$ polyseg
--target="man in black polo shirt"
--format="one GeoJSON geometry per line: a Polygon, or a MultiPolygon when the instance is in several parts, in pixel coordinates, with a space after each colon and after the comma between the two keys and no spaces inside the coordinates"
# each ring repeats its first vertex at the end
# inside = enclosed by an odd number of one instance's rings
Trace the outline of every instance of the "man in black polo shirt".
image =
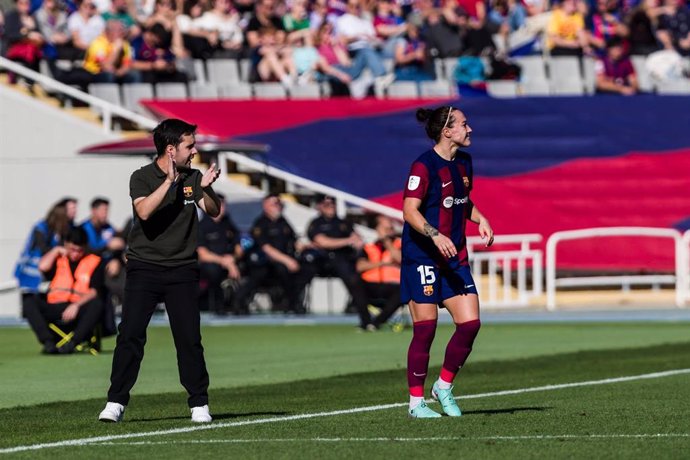
{"type": "Polygon", "coordinates": [[[192,159],[197,152],[195,145],[195,126],[178,119],[168,119],[160,123],[152,132],[158,156],[154,162],[135,171],[130,177],[130,194],[133,204],[134,220],[128,241],[125,294],[111,373],[111,384],[105,409],[99,415],[100,421],[113,422],[121,421],[143,358],[147,326],[158,302],[165,302],[177,353],[180,381],[189,394],[188,404],[191,409],[192,421],[202,423],[212,421],[208,407],[208,378],[201,341],[198,296],[199,271],[196,252],[198,219],[195,204],[212,217],[220,213],[220,202],[210,185],[220,176],[214,163],[203,175],[197,170],[191,168],[192,159]]]}
{"type": "Polygon", "coordinates": [[[363,246],[363,241],[350,224],[337,216],[333,197],[323,196],[318,200],[317,207],[320,213],[308,226],[307,234],[318,251],[306,260],[313,259],[312,267],[316,268],[316,273],[321,276],[331,276],[340,278],[345,284],[352,298],[353,303],[360,317],[360,329],[368,331],[376,330],[368,310],[368,302],[363,282],[356,269],[356,260],[358,252],[363,246]]]}
{"type": "Polygon", "coordinates": [[[230,304],[233,290],[240,277],[240,272],[237,262],[242,255],[242,249],[240,245],[240,232],[226,211],[225,198],[222,194],[218,193],[221,205],[220,214],[216,217],[202,216],[199,225],[198,254],[200,265],[201,280],[206,287],[202,300],[206,300],[209,309],[219,315],[225,315],[227,308],[230,304]]]}

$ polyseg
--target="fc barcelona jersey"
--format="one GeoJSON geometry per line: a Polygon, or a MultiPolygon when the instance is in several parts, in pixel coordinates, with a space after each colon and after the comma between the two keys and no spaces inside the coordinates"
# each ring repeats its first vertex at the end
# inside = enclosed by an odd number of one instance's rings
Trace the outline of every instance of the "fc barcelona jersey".
{"type": "Polygon", "coordinates": [[[471,158],[468,154],[457,151],[454,159],[450,161],[444,159],[432,149],[417,158],[411,167],[403,196],[422,200],[419,210],[429,224],[438,229],[440,233],[451,239],[457,248],[457,255],[448,260],[444,258],[429,237],[414,230],[408,223],[404,224],[402,240],[402,264],[434,265],[451,268],[468,264],[465,233],[466,221],[470,217],[473,206],[470,197],[473,179],[471,158]]]}

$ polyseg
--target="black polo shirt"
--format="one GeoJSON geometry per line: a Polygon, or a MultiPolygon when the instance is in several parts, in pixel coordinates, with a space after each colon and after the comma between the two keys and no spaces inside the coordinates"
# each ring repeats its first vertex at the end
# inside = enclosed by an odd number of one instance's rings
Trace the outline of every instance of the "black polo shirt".
{"type": "Polygon", "coordinates": [[[199,224],[198,246],[203,247],[216,254],[224,255],[227,254],[233,254],[236,245],[240,243],[240,232],[226,213],[218,223],[208,215],[203,216],[199,224]]]}
{"type": "MultiPolygon", "coordinates": [[[[307,230],[307,234],[310,240],[314,241],[315,237],[320,234],[330,238],[347,238],[354,232],[352,225],[336,216],[329,219],[322,215],[320,215],[310,223],[307,230]]],[[[354,253],[353,249],[349,247],[345,247],[334,250],[326,250],[326,252],[332,252],[338,254],[353,255],[354,253]]]]}
{"type": "MultiPolygon", "coordinates": [[[[135,209],[133,224],[128,240],[127,258],[165,266],[178,266],[195,262],[197,258],[196,251],[197,246],[198,220],[195,204],[204,197],[201,185],[202,174],[198,170],[190,169],[181,173],[176,182],[172,184],[161,204],[145,222],[137,216],[135,209]]],[[[165,181],[167,174],[154,162],[135,171],[130,177],[130,196],[132,200],[150,195],[165,181]]]]}
{"type": "Polygon", "coordinates": [[[264,244],[268,244],[287,255],[294,256],[295,252],[295,247],[296,235],[293,229],[284,217],[281,216],[278,220],[273,221],[263,214],[254,221],[251,231],[251,235],[255,242],[256,247],[261,248],[264,244]]]}

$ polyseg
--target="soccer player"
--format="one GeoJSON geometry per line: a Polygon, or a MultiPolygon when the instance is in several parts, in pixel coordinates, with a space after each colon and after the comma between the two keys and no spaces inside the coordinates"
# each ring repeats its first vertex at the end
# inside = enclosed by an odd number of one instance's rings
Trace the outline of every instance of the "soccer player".
{"type": "Polygon", "coordinates": [[[218,216],[221,208],[220,201],[211,186],[220,175],[214,164],[204,173],[191,168],[192,159],[197,152],[195,145],[196,126],[177,119],[166,119],[153,130],[153,138],[158,157],[151,163],[135,171],[130,177],[130,193],[134,210],[134,221],[128,239],[125,291],[122,314],[113,358],[110,387],[106,406],[99,416],[100,421],[121,422],[143,359],[146,339],[146,329],[157,304],[164,301],[167,310],[177,354],[180,381],[187,391],[192,422],[204,423],[212,421],[208,406],[208,377],[201,340],[198,298],[199,270],[197,259],[197,245],[198,221],[196,205],[213,218],[218,216]]]}
{"type": "Polygon", "coordinates": [[[488,221],[469,198],[473,180],[471,157],[458,149],[470,146],[472,131],[463,112],[452,107],[446,106],[433,109],[419,109],[416,114],[418,120],[425,123],[426,133],[436,144],[412,163],[404,195],[403,213],[405,221],[402,240],[401,301],[409,303],[413,324],[413,337],[409,347],[407,372],[410,394],[409,415],[414,418],[442,417],[424,403],[424,384],[428,370],[429,354],[436,330],[439,306],[447,307],[457,328],[447,346],[440,376],[431,389],[431,396],[440,402],[443,410],[448,416],[460,416],[461,412],[456,403],[451,390],[454,378],[467,359],[480,326],[477,290],[469,268],[466,245],[465,228],[468,219],[478,224],[480,234],[488,246],[493,243],[493,231],[488,221]]]}

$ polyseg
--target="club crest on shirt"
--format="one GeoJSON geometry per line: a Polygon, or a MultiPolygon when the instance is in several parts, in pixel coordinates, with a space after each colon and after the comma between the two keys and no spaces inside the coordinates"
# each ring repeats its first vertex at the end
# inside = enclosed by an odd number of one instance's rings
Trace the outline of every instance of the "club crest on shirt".
{"type": "Polygon", "coordinates": [[[469,178],[465,176],[463,176],[463,182],[465,187],[469,187],[470,183],[469,178]]]}
{"type": "Polygon", "coordinates": [[[417,189],[419,187],[421,179],[419,176],[415,176],[413,175],[409,177],[408,184],[408,189],[412,191],[417,189]]]}
{"type": "Polygon", "coordinates": [[[423,288],[423,293],[425,296],[429,296],[433,295],[434,290],[433,285],[424,285],[423,288]]]}
{"type": "Polygon", "coordinates": [[[186,186],[184,187],[183,188],[183,192],[184,196],[188,198],[193,196],[193,187],[191,186],[186,186]]]}

